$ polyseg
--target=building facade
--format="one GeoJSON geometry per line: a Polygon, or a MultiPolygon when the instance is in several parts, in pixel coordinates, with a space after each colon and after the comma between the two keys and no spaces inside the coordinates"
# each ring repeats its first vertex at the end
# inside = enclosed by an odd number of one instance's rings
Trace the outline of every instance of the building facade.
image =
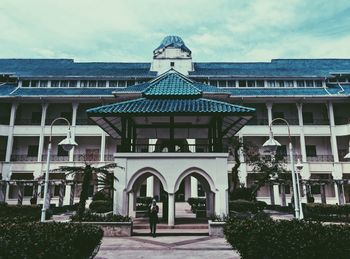
{"type": "MultiPolygon", "coordinates": [[[[191,51],[179,36],[167,36],[153,52],[153,61],[148,63],[76,62],[70,59],[0,59],[0,170],[3,180],[8,181],[8,188],[4,189],[3,199],[11,203],[21,202],[28,203],[34,192],[41,193],[40,187],[27,184],[41,177],[46,167],[47,145],[51,122],[58,117],[65,117],[71,122],[72,134],[78,146],[68,153],[57,145],[66,134],[66,125],[55,125],[53,129],[51,168],[57,168],[62,165],[80,165],[87,161],[100,166],[115,160],[126,169],[118,175],[127,174],[125,182],[121,188],[128,191],[119,194],[119,210],[132,215],[134,211],[134,196],[159,196],[165,192],[173,195],[172,200],[185,200],[190,197],[205,196],[209,199],[217,199],[211,212],[223,213],[228,211],[220,201],[225,202],[233,159],[229,157],[227,140],[234,135],[261,147],[269,135],[269,125],[274,118],[285,118],[289,123],[295,152],[294,157],[303,163],[302,179],[312,182],[311,190],[316,202],[337,203],[350,203],[350,163],[343,158],[349,152],[349,136],[350,59],[277,59],[270,62],[193,62],[191,51]],[[132,122],[122,122],[116,114],[93,116],[94,108],[113,104],[117,114],[136,107],[122,107],[116,104],[141,99],[182,99],[194,104],[196,97],[209,100],[209,104],[197,104],[199,108],[182,118],[182,111],[168,110],[167,119],[156,110],[143,111],[144,103],[140,105],[139,110],[132,122]],[[220,102],[229,105],[254,110],[254,117],[243,113],[225,118],[215,102],[220,102]],[[202,129],[212,120],[209,113],[215,110],[213,117],[218,118],[216,129],[223,129],[215,135],[212,128],[202,129]],[[171,171],[175,179],[166,182],[164,175],[171,171]],[[205,116],[200,114],[202,107],[211,107],[205,116]],[[177,126],[173,132],[164,126],[172,123],[177,126]],[[145,126],[134,130],[128,123],[145,126]],[[221,139],[220,148],[214,147],[217,139],[221,139]],[[222,193],[211,198],[220,188],[222,193]],[[168,116],[171,112],[179,118],[168,116]],[[108,117],[106,121],[101,122],[102,117],[108,117]],[[124,123],[122,133],[119,128],[124,123]]],[[[63,174],[54,173],[50,176],[55,184],[51,186],[52,202],[67,204],[79,196],[79,185],[61,184],[66,180],[63,174]]],[[[258,199],[281,205],[281,188],[275,183],[259,189],[258,199]]],[[[252,186],[254,179],[252,169],[242,153],[239,179],[244,186],[252,186]]],[[[288,157],[288,132],[285,125],[273,125],[274,137],[282,144],[281,151],[288,157]]],[[[288,185],[286,191],[286,202],[290,202],[291,191],[288,185]]],[[[97,190],[97,186],[91,186],[91,193],[97,190]]]]}

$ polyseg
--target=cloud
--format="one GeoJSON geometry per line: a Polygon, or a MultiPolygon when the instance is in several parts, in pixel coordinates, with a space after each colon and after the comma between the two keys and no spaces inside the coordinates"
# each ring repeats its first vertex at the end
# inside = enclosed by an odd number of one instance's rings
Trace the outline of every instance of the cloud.
{"type": "Polygon", "coordinates": [[[181,36],[192,51],[196,61],[266,61],[272,58],[315,57],[349,57],[350,3],[346,0],[331,1],[325,0],[290,0],[286,1],[274,0],[254,0],[246,1],[224,0],[213,1],[205,0],[181,0],[173,1],[151,0],[144,1],[134,0],[62,0],[58,1],[36,0],[0,0],[0,40],[1,44],[0,57],[68,57],[83,61],[150,61],[154,50],[165,35],[174,34],[181,36]]]}

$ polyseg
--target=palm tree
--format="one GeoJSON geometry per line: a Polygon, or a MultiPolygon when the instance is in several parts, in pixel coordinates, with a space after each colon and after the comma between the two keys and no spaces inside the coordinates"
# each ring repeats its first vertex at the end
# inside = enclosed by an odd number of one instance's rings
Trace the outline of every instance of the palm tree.
{"type": "Polygon", "coordinates": [[[106,165],[99,167],[94,167],[85,161],[85,166],[62,166],[53,171],[57,171],[66,172],[66,175],[73,175],[82,174],[83,179],[82,182],[82,186],[78,208],[77,212],[78,218],[81,218],[85,210],[86,202],[88,198],[90,184],[93,179],[93,173],[97,174],[97,186],[101,186],[111,194],[111,190],[114,189],[113,184],[114,180],[118,180],[114,175],[111,169],[118,167],[123,168],[114,163],[110,163],[106,165]]]}

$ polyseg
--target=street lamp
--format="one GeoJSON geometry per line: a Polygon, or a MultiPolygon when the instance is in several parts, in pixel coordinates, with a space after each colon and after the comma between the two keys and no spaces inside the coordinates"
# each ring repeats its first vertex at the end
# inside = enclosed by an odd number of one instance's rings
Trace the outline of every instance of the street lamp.
{"type": "MultiPolygon", "coordinates": [[[[272,126],[274,122],[279,120],[283,122],[287,125],[288,129],[289,146],[289,150],[291,165],[292,177],[293,189],[294,203],[295,213],[295,217],[298,219],[302,219],[303,217],[302,207],[301,206],[300,193],[299,178],[297,174],[295,174],[294,162],[293,155],[293,147],[290,132],[290,128],[289,124],[285,119],[281,118],[276,118],[271,121],[271,122],[269,126],[269,138],[263,145],[263,146],[271,151],[276,151],[279,146],[281,146],[281,145],[278,141],[274,139],[272,130],[272,126]]],[[[298,164],[299,168],[300,166],[300,161],[298,164]]]]}
{"type": "Polygon", "coordinates": [[[44,187],[44,201],[42,207],[41,218],[41,222],[44,222],[46,217],[47,203],[48,188],[49,180],[50,160],[51,147],[52,135],[52,131],[54,123],[59,120],[63,120],[68,124],[68,128],[67,137],[59,143],[57,144],[60,146],[66,151],[70,151],[74,146],[77,146],[77,143],[72,139],[71,135],[70,126],[70,122],[65,118],[61,117],[54,119],[51,124],[50,129],[50,135],[49,139],[47,156],[46,169],[44,187]]]}

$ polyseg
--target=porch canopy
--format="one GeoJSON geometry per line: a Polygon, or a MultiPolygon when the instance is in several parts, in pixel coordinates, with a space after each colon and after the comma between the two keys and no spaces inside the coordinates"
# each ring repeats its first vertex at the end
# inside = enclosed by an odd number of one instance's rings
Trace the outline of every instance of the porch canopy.
{"type": "MultiPolygon", "coordinates": [[[[222,148],[222,140],[233,136],[254,116],[255,109],[206,98],[203,98],[203,92],[196,86],[194,82],[174,70],[170,70],[152,81],[149,84],[142,93],[142,97],[126,101],[119,102],[90,109],[87,110],[88,116],[92,120],[110,135],[114,138],[120,138],[122,151],[127,152],[136,150],[135,146],[140,143],[145,139],[161,139],[170,141],[170,143],[176,143],[177,140],[192,139],[197,139],[206,140],[210,146],[209,151],[220,151],[222,148]]],[[[175,151],[172,146],[169,151],[175,151]]]]}

